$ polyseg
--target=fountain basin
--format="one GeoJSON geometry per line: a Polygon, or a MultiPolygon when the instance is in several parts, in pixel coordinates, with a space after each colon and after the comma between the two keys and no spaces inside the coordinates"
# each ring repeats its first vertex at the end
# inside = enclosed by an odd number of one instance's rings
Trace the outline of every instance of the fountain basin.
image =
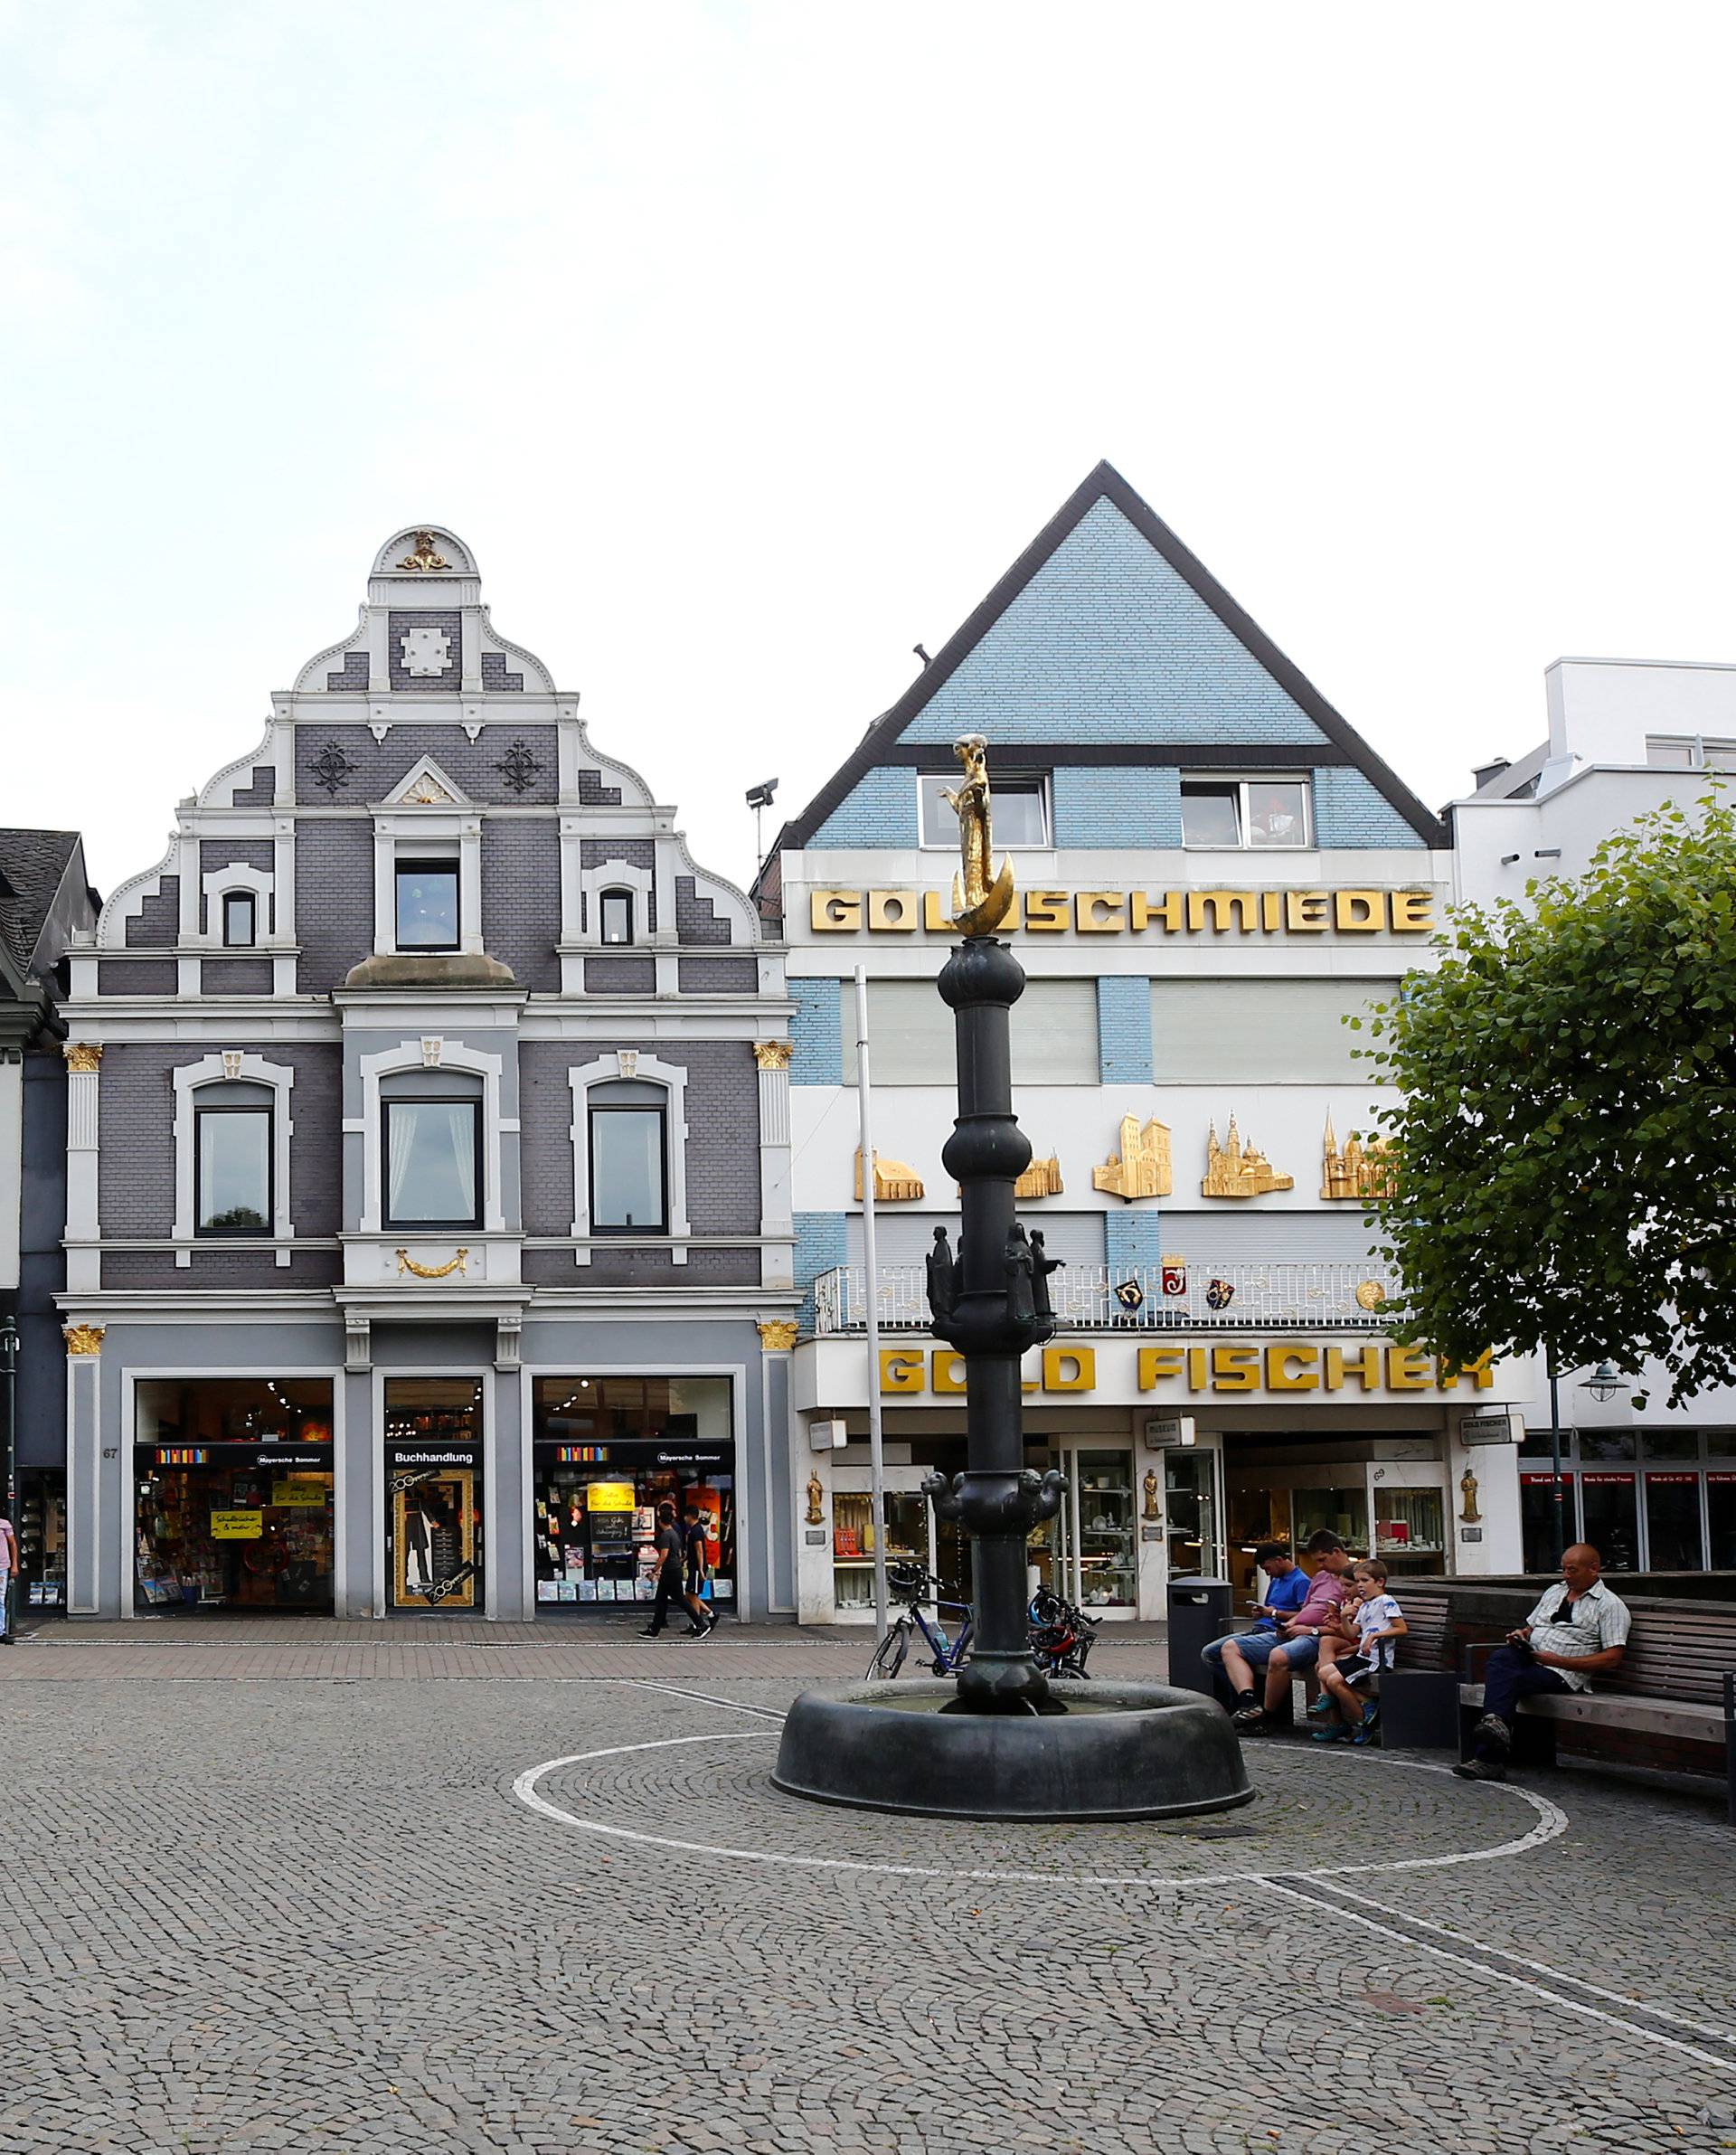
{"type": "Polygon", "coordinates": [[[1238,1807],[1253,1800],[1239,1742],[1222,1708],[1199,1694],[1168,1687],[1096,1683],[1051,1687],[1067,1711],[1037,1716],[944,1712],[958,1697],[951,1680],[879,1685],[838,1696],[800,1695],[786,1720],[772,1782],[790,1795],[849,1807],[961,1819],[1040,1821],[1175,1818],[1238,1807]]]}

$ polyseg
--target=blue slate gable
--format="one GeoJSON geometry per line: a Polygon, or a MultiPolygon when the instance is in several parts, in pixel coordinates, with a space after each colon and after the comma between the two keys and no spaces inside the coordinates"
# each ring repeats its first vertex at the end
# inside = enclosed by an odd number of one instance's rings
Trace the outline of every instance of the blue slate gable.
{"type": "Polygon", "coordinates": [[[960,733],[975,731],[1021,742],[1324,743],[1326,735],[1113,502],[1100,498],[899,736],[901,742],[948,745],[960,733]]]}

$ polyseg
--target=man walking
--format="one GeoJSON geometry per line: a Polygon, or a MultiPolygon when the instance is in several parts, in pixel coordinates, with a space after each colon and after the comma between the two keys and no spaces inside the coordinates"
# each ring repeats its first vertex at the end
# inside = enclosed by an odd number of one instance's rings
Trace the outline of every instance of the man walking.
{"type": "Polygon", "coordinates": [[[1538,1602],[1526,1623],[1507,1634],[1507,1643],[1492,1652],[1486,1671],[1483,1715],[1475,1728],[1475,1755],[1452,1769],[1461,1778],[1504,1781],[1513,1738],[1513,1716],[1518,1700],[1530,1696],[1590,1690],[1591,1677],[1619,1667],[1632,1622],[1629,1610],[1600,1580],[1601,1559],[1598,1549],[1581,1543],[1566,1549],[1562,1560],[1563,1585],[1551,1588],[1538,1602]]]}
{"type": "Polygon", "coordinates": [[[720,1620],[718,1612],[703,1600],[703,1588],[709,1571],[706,1534],[702,1514],[691,1504],[686,1510],[684,1536],[686,1584],[684,1601],[693,1623],[689,1637],[708,1638],[720,1620]]]}
{"type": "Polygon", "coordinates": [[[683,1537],[676,1525],[674,1503],[665,1500],[659,1505],[655,1545],[659,1563],[651,1621],[640,1635],[655,1639],[664,1630],[671,1603],[683,1597],[684,1572],[683,1537]]]}

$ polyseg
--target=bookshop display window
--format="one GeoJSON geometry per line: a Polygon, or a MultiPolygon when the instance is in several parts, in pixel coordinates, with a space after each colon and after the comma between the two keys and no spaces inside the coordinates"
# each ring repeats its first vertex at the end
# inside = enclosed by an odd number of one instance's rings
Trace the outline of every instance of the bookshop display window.
{"type": "Polygon", "coordinates": [[[333,1600],[332,1385],[327,1379],[141,1379],[135,1390],[135,1604],[164,1614],[216,1608],[331,1610],[333,1600]]]}
{"type": "Polygon", "coordinates": [[[696,1512],[704,1532],[707,1576],[701,1590],[706,1598],[726,1605],[735,1600],[736,1469],[731,1382],[726,1378],[597,1375],[580,1373],[536,1379],[533,1393],[533,1565],[539,1609],[612,1606],[653,1599],[657,1562],[655,1543],[658,1506],[669,1500],[684,1524],[689,1510],[696,1512]]]}
{"type": "Polygon", "coordinates": [[[63,1470],[24,1469],[21,1473],[15,1527],[20,1556],[20,1576],[14,1589],[19,1608],[63,1610],[66,1602],[67,1526],[66,1476],[63,1470]]]}

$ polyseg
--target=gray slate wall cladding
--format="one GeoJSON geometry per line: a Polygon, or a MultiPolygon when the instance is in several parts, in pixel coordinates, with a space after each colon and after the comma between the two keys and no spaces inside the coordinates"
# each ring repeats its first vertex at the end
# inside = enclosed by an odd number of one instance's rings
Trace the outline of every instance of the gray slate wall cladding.
{"type": "Polygon", "coordinates": [[[327,672],[326,685],[328,692],[366,691],[370,685],[370,653],[364,647],[344,653],[342,669],[327,672]]]}
{"type": "Polygon", "coordinates": [[[682,994],[707,995],[757,992],[758,986],[758,963],[751,956],[721,958],[683,956],[678,959],[678,988],[682,994]]]}
{"type": "Polygon", "coordinates": [[[717,917],[712,901],[697,893],[696,878],[676,876],[675,884],[677,932],[680,943],[693,945],[728,945],[732,941],[730,921],[717,917]]]}
{"type": "MultiPolygon", "coordinates": [[[[663,1040],[654,1045],[659,1060],[687,1069],[686,1115],[689,1129],[686,1171],[690,1222],[695,1233],[756,1234],[760,1231],[758,1078],[750,1046],[745,1043],[663,1040]]],[[[521,1045],[521,1167],[525,1233],[534,1235],[567,1235],[571,1228],[573,1186],[570,1067],[637,1044],[624,1040],[607,1044],[526,1042],[521,1045]]],[[[758,1255],[750,1251],[749,1279],[758,1281],[758,1255]]],[[[691,1268],[675,1268],[673,1278],[699,1278],[691,1268]]],[[[571,1260],[561,1278],[571,1283],[571,1260]]],[[[598,1276],[597,1284],[625,1283],[598,1276]]]]}
{"type": "MultiPolygon", "coordinates": [[[[99,1216],[103,1233],[123,1238],[173,1234],[175,1174],[173,1070],[203,1060],[206,1046],[113,1043],[105,1051],[100,1072],[99,1216]]],[[[266,1042],[254,1052],[294,1068],[290,1173],[293,1221],[299,1234],[335,1235],[341,1224],[341,1047],[336,1044],[266,1042]]],[[[290,1284],[292,1271],[270,1267],[270,1283],[290,1284]]]]}
{"type": "Polygon", "coordinates": [[[106,1250],[102,1254],[101,1279],[105,1289],[209,1290],[234,1287],[316,1289],[335,1286],[342,1280],[342,1252],[335,1250],[296,1250],[288,1267],[277,1267],[274,1252],[217,1246],[193,1251],[189,1267],[176,1267],[171,1252],[106,1250]]]}
{"type": "Polygon", "coordinates": [[[126,925],[126,940],[127,948],[173,948],[179,940],[179,874],[162,875],[158,893],[145,897],[139,912],[127,919],[126,925]]]}
{"type": "Polygon", "coordinates": [[[686,1265],[676,1267],[671,1252],[613,1250],[593,1245],[590,1266],[578,1267],[571,1251],[527,1250],[523,1256],[524,1279],[532,1285],[592,1288],[666,1286],[677,1290],[704,1285],[759,1285],[760,1281],[760,1252],[756,1249],[709,1251],[692,1249],[686,1265]]]}
{"type": "MultiPolygon", "coordinates": [[[[580,839],[580,871],[599,867],[610,861],[619,862],[655,875],[656,865],[656,841],[624,837],[607,840],[580,839]]],[[[657,927],[656,894],[655,884],[646,894],[644,928],[646,933],[655,932],[657,927]]],[[[581,900],[581,929],[589,927],[589,902],[581,900]]]]}
{"type": "Polygon", "coordinates": [[[377,743],[367,725],[304,723],[296,728],[297,797],[303,803],[357,808],[383,799],[423,756],[431,758],[474,802],[515,806],[552,806],[558,796],[558,751],[555,727],[485,724],[474,744],[460,725],[393,725],[377,743]],[[312,774],[312,766],[328,743],[335,743],[355,769],[334,795],[312,774]],[[497,767],[515,742],[521,742],[539,767],[524,793],[515,789],[497,767]]]}
{"type": "MultiPolygon", "coordinates": [[[[270,837],[253,839],[227,838],[200,840],[200,926],[202,932],[209,932],[212,924],[210,919],[210,903],[204,894],[204,878],[231,864],[241,864],[269,875],[275,869],[275,845],[270,837]]],[[[262,921],[258,924],[262,934],[269,923],[262,921]]]]}
{"type": "Polygon", "coordinates": [[[390,685],[393,691],[459,693],[462,684],[462,615],[459,610],[392,610],[389,617],[388,650],[390,685]],[[404,666],[402,638],[406,630],[421,628],[445,631],[448,639],[448,657],[444,672],[438,676],[410,675],[404,666]]]}
{"type": "Polygon", "coordinates": [[[486,691],[523,692],[524,677],[522,673],[508,672],[506,656],[501,652],[484,650],[480,655],[481,679],[486,691]]]}
{"type": "Polygon", "coordinates": [[[576,772],[577,792],[581,805],[618,807],[621,805],[622,796],[620,788],[604,785],[599,771],[581,768],[576,772]]]}
{"type": "Polygon", "coordinates": [[[651,995],[656,990],[656,963],[653,956],[609,956],[587,957],[584,962],[584,986],[587,995],[651,995]]]}
{"type": "Polygon", "coordinates": [[[171,996],[176,993],[178,969],[175,959],[137,961],[103,960],[99,963],[99,995],[103,996],[171,996]]]}
{"type": "Polygon", "coordinates": [[[234,807],[271,807],[275,799],[277,773],[274,766],[268,765],[257,769],[251,781],[247,787],[235,789],[231,797],[234,807]]]}
{"type": "Polygon", "coordinates": [[[297,981],[301,994],[323,994],[342,983],[349,969],[371,953],[373,942],[373,837],[371,819],[298,820],[297,834],[297,939],[301,948],[297,981]]]}
{"type": "Polygon", "coordinates": [[[561,909],[559,825],[553,818],[488,818],[484,820],[481,843],[482,921],[484,949],[491,956],[510,967],[519,985],[536,992],[559,992],[561,974],[554,946],[559,938],[561,909]]]}
{"type": "Polygon", "coordinates": [[[269,959],[227,959],[207,958],[202,969],[203,989],[205,994],[222,996],[269,996],[273,988],[273,965],[269,959]]]}

